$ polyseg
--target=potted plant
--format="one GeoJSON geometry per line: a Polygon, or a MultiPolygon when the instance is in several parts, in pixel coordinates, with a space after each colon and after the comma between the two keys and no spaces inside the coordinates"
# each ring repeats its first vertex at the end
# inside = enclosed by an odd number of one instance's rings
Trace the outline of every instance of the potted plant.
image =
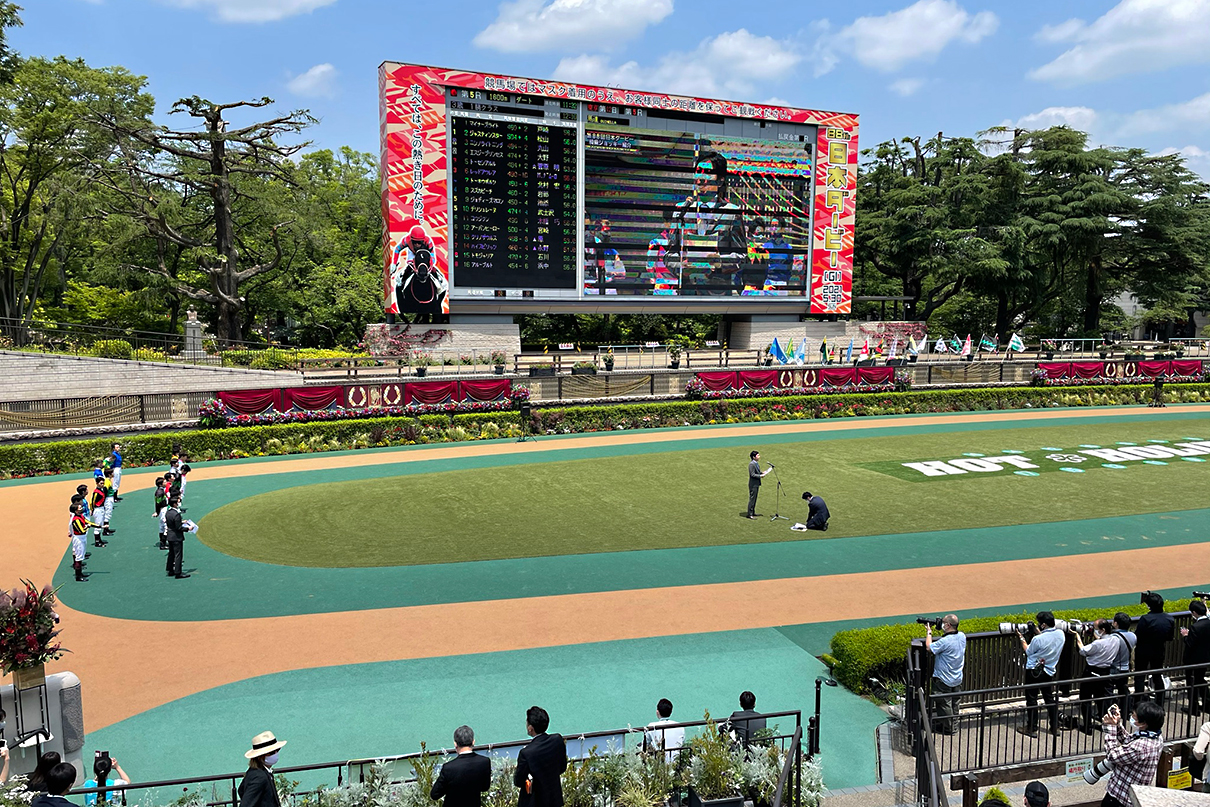
{"type": "Polygon", "coordinates": [[[688,807],[742,807],[744,799],[743,790],[743,751],[734,747],[729,735],[719,731],[718,727],[707,712],[705,716],[707,722],[703,732],[688,743],[691,754],[688,776],[689,790],[688,807]]]}
{"type": "Polygon", "coordinates": [[[1041,342],[1041,349],[1045,354],[1046,360],[1050,361],[1054,359],[1054,353],[1058,347],[1054,339],[1043,339],[1041,342]]]}
{"type": "Polygon", "coordinates": [[[540,362],[529,366],[529,374],[531,377],[554,376],[555,374],[554,365],[549,362],[540,362]]]}
{"type": "Polygon", "coordinates": [[[29,580],[21,580],[23,586],[7,592],[0,591],[0,675],[12,673],[16,690],[31,689],[45,684],[45,662],[60,658],[66,651],[57,640],[58,635],[55,591],[48,586],[39,591],[29,580]]]}
{"type": "Polygon", "coordinates": [[[1111,343],[1103,343],[1096,346],[1096,350],[1098,353],[1100,359],[1105,360],[1114,347],[1111,343]]]}
{"type": "Polygon", "coordinates": [[[674,342],[669,344],[667,350],[670,361],[670,367],[673,369],[679,369],[680,362],[680,358],[683,352],[683,348],[681,344],[674,342]]]}
{"type": "Polygon", "coordinates": [[[435,363],[434,357],[431,354],[423,352],[419,352],[412,355],[410,363],[415,367],[415,375],[418,377],[424,377],[427,372],[427,368],[435,363]]]}
{"type": "Polygon", "coordinates": [[[574,364],[572,368],[572,375],[597,375],[597,368],[594,362],[590,361],[579,361],[574,364]]]}
{"type": "Polygon", "coordinates": [[[494,350],[491,354],[490,358],[493,365],[494,373],[497,375],[503,375],[505,367],[505,363],[507,359],[507,355],[504,351],[494,350]]]}
{"type": "Polygon", "coordinates": [[[604,367],[607,372],[612,372],[614,368],[615,357],[611,347],[603,356],[604,367]]]}

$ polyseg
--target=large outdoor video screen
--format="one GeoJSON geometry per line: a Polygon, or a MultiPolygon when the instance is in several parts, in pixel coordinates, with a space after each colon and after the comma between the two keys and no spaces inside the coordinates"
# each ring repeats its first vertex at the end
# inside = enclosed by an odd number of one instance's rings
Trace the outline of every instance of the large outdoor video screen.
{"type": "Polygon", "coordinates": [[[810,245],[812,150],[815,141],[781,142],[701,134],[694,131],[585,129],[585,247],[583,285],[584,295],[756,295],[805,296],[810,245]]]}
{"type": "Polygon", "coordinates": [[[556,300],[574,309],[625,304],[626,310],[658,310],[671,299],[731,298],[739,312],[750,298],[798,300],[811,314],[846,313],[850,310],[858,123],[855,115],[672,96],[386,63],[380,69],[384,235],[384,308],[392,313],[446,314],[464,301],[497,301],[523,307],[556,300]]]}

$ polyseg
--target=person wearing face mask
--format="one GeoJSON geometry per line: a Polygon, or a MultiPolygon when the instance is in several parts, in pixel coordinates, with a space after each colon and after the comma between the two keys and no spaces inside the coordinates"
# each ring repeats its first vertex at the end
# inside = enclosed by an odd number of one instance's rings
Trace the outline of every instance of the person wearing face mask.
{"type": "Polygon", "coordinates": [[[1094,768],[1097,774],[1104,775],[1102,768],[1110,768],[1105,797],[1101,803],[1103,807],[1125,807],[1131,803],[1130,788],[1132,784],[1151,786],[1155,785],[1157,769],[1164,743],[1160,733],[1164,720],[1164,709],[1152,700],[1139,702],[1130,718],[1131,734],[1122,726],[1120,710],[1113,705],[1102,721],[1106,758],[1094,768]]]}
{"type": "Polygon", "coordinates": [[[1113,635],[1114,623],[1107,619],[1097,619],[1093,626],[1093,640],[1085,645],[1081,633],[1073,628],[1069,628],[1079,652],[1085,659],[1088,677],[1081,681],[1079,690],[1080,708],[1080,723],[1071,725],[1089,736],[1093,733],[1092,720],[1094,706],[1099,710],[1106,695],[1108,684],[1106,677],[1112,673],[1112,665],[1122,646],[1122,641],[1113,635]]]}
{"type": "Polygon", "coordinates": [[[251,749],[244,754],[250,761],[249,767],[238,789],[239,799],[239,807],[280,807],[280,799],[274,783],[273,767],[278,761],[280,749],[285,745],[287,741],[280,741],[268,730],[253,737],[251,749]]]}

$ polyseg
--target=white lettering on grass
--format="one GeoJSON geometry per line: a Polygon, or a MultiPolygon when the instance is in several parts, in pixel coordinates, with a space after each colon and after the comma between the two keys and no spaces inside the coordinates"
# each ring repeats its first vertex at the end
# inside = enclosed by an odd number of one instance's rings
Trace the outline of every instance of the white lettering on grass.
{"type": "Polygon", "coordinates": [[[976,472],[994,472],[1002,470],[1002,467],[991,459],[973,458],[960,458],[949,461],[950,465],[969,471],[976,472]]]}
{"type": "Polygon", "coordinates": [[[918,471],[927,476],[932,477],[965,474],[967,471],[954,467],[945,461],[927,461],[923,462],[902,463],[904,467],[911,468],[918,471]]]}
{"type": "Polygon", "coordinates": [[[1006,463],[1022,469],[1035,469],[1039,467],[1022,456],[1008,455],[994,458],[995,462],[1006,463]]]}
{"type": "Polygon", "coordinates": [[[1135,446],[1131,447],[1124,447],[1119,450],[1123,453],[1131,456],[1135,459],[1161,459],[1170,458],[1175,455],[1166,448],[1162,448],[1158,446],[1135,446]]]}
{"type": "Polygon", "coordinates": [[[1107,461],[1117,463],[1136,460],[1139,458],[1115,449],[1096,449],[1092,450],[1083,450],[1080,453],[1107,461]]]}

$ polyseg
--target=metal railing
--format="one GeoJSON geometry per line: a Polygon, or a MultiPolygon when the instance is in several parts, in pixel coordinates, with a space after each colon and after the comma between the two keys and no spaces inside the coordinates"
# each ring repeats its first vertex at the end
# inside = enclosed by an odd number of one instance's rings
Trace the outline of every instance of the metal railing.
{"type": "MultiPolygon", "coordinates": [[[[297,782],[298,786],[284,803],[296,805],[326,788],[367,781],[371,766],[386,766],[390,783],[415,782],[413,763],[427,756],[440,758],[452,755],[453,750],[439,749],[296,766],[273,768],[274,776],[297,782]]],[[[238,805],[238,787],[246,773],[240,772],[134,783],[104,788],[112,801],[146,803],[150,800],[172,802],[199,786],[209,786],[210,795],[200,794],[207,807],[221,807],[238,805]]],[[[698,720],[647,727],[632,727],[564,735],[569,761],[580,765],[593,756],[623,753],[636,745],[647,751],[647,731],[667,731],[673,729],[700,729],[709,725],[726,727],[729,720],[712,721],[698,720]]],[[[794,720],[794,730],[789,733],[775,731],[760,742],[775,743],[792,758],[798,759],[802,735],[802,714],[800,710],[760,713],[772,728],[778,718],[794,720]]],[[[474,749],[496,758],[514,758],[530,739],[478,745],[474,749]]],[[[782,805],[801,805],[801,770],[797,763],[789,794],[778,788],[784,800],[782,805]]],[[[66,795],[77,796],[99,793],[103,788],[75,788],[66,795]]]]}
{"type": "MultiPolygon", "coordinates": [[[[944,793],[943,775],[939,764],[931,726],[927,720],[921,722],[917,727],[918,737],[917,741],[916,770],[917,800],[928,807],[947,807],[948,801],[944,793]]],[[[908,700],[916,703],[919,714],[928,714],[924,689],[917,687],[909,695],[908,700]]]]}
{"type": "Polygon", "coordinates": [[[1004,768],[1057,760],[1085,758],[1104,752],[1104,742],[1098,721],[1112,703],[1118,705],[1125,723],[1134,704],[1145,695],[1159,701],[1165,712],[1162,734],[1168,744],[1195,739],[1205,719],[1201,713],[1193,714],[1188,711],[1190,691],[1197,689],[1200,703],[1205,704],[1205,682],[1199,683],[1194,675],[1204,676],[1208,665],[1192,665],[1135,673],[1057,680],[1039,688],[1039,696],[1033,706],[1018,700],[1007,701],[1002,689],[989,689],[966,692],[965,705],[951,718],[939,716],[938,705],[950,695],[934,693],[928,696],[924,709],[932,720],[921,720],[918,730],[922,744],[927,739],[934,744],[925,753],[932,755],[941,774],[954,774],[993,768],[1004,768]],[[1167,677],[1172,683],[1158,697],[1153,690],[1140,691],[1143,678],[1150,679],[1154,673],[1167,677]],[[1053,708],[1039,697],[1043,689],[1053,690],[1056,700],[1053,708]],[[933,730],[933,725],[952,724],[952,733],[933,730]],[[1062,691],[1081,693],[1071,697],[1062,697],[1062,691]]]}

